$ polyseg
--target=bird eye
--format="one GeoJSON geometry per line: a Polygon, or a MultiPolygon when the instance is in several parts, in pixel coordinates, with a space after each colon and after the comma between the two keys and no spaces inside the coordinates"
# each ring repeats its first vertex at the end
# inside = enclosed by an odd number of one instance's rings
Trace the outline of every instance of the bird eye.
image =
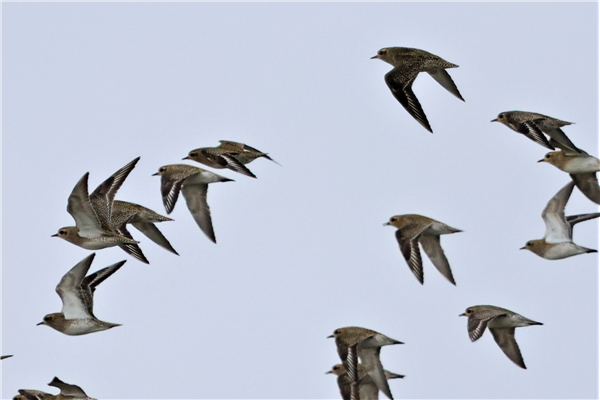
{"type": "Polygon", "coordinates": [[[547,159],[551,158],[550,157],[550,154],[546,154],[545,157],[547,159]]]}
{"type": "Polygon", "coordinates": [[[159,172],[164,172],[165,170],[165,168],[161,167],[160,169],[159,167],[159,172]]]}
{"type": "Polygon", "coordinates": [[[50,316],[46,316],[45,318],[44,316],[44,321],[48,322],[48,321],[52,320],[52,317],[50,316]]]}
{"type": "Polygon", "coordinates": [[[195,152],[191,153],[190,154],[191,157],[196,157],[197,155],[197,153],[195,152]]]}
{"type": "Polygon", "coordinates": [[[528,242],[527,241],[526,246],[531,246],[532,244],[532,242],[528,242]]]}
{"type": "Polygon", "coordinates": [[[386,52],[387,51],[382,49],[378,51],[378,55],[384,55],[386,52]]]}
{"type": "Polygon", "coordinates": [[[396,221],[396,218],[391,218],[390,221],[392,221],[392,222],[396,221]]]}
{"type": "Polygon", "coordinates": [[[64,235],[66,235],[66,231],[65,230],[61,230],[60,229],[59,234],[64,235]]]}
{"type": "Polygon", "coordinates": [[[334,335],[336,335],[340,333],[340,331],[339,330],[335,330],[334,333],[334,335]]]}

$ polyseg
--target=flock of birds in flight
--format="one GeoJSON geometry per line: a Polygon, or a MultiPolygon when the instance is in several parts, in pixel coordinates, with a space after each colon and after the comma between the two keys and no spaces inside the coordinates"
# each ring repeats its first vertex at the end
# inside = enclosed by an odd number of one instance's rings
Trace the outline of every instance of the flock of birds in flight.
{"type": "MultiPolygon", "coordinates": [[[[492,122],[499,122],[550,150],[539,162],[546,162],[571,175],[571,180],[551,198],[541,214],[547,230],[541,239],[529,240],[523,248],[545,259],[554,260],[597,251],[573,243],[573,228],[576,223],[600,217],[598,212],[565,217],[565,208],[575,185],[592,202],[600,205],[600,189],[596,175],[600,168],[600,161],[574,145],[561,129],[570,123],[533,112],[507,111],[499,114],[492,122]]],[[[87,173],[77,182],[68,199],[67,210],[75,221],[75,226],[62,227],[55,236],[88,250],[97,250],[117,246],[143,263],[150,263],[126,227],[130,224],[165,250],[178,254],[154,223],[172,220],[138,204],[115,200],[116,193],[138,161],[138,157],[113,174],[89,194],[87,173]]],[[[341,397],[345,400],[378,399],[380,390],[388,399],[394,399],[387,380],[405,377],[383,369],[380,356],[381,347],[403,343],[375,331],[359,327],[345,327],[334,330],[333,336],[342,363],[334,365],[328,373],[336,375],[341,397]]],[[[120,325],[99,320],[93,313],[93,296],[97,286],[117,271],[126,261],[119,262],[88,275],[95,253],[91,253],[63,276],[56,288],[63,305],[61,312],[46,315],[38,325],[46,325],[66,335],[81,335],[106,330],[120,325]]],[[[455,97],[464,100],[446,69],[459,67],[429,52],[412,48],[390,47],[380,49],[374,58],[390,63],[394,68],[385,75],[385,81],[393,95],[414,119],[432,133],[430,124],[411,86],[420,72],[426,72],[455,97]]],[[[395,215],[385,224],[396,228],[395,234],[400,250],[410,269],[420,283],[424,283],[421,247],[438,271],[455,286],[455,281],[448,261],[440,244],[440,235],[462,232],[436,220],[416,214],[395,215]]],[[[207,199],[208,184],[233,180],[200,168],[184,164],[161,166],[155,175],[161,176],[161,194],[166,213],[171,214],[181,191],[189,210],[202,232],[215,244],[216,240],[207,199]]],[[[497,344],[509,359],[521,368],[526,369],[515,335],[515,328],[542,324],[500,307],[488,305],[478,305],[467,308],[460,316],[466,316],[468,334],[471,341],[477,341],[488,327],[497,344]]],[[[231,141],[221,141],[219,146],[194,149],[184,158],[218,169],[226,168],[250,177],[257,178],[245,165],[261,157],[276,162],[266,153],[244,144],[231,141]]],[[[90,399],[80,387],[65,383],[55,377],[49,385],[61,389],[60,394],[54,395],[36,390],[20,390],[15,399],[23,400],[74,399],[90,399]]]]}

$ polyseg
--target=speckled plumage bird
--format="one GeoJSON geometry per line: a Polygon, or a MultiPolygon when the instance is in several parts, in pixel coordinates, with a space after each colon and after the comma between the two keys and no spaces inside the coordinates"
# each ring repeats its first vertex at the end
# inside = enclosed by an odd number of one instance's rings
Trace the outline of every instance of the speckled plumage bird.
{"type": "Polygon", "coordinates": [[[217,147],[231,152],[232,152],[235,158],[243,164],[247,164],[255,160],[255,159],[263,157],[279,165],[281,165],[273,159],[266,153],[245,144],[237,142],[224,140],[220,140],[220,145],[217,147]]]}
{"type": "Polygon", "coordinates": [[[573,242],[573,227],[576,223],[600,217],[600,213],[592,213],[565,217],[565,208],[574,187],[575,183],[571,181],[552,197],[543,211],[541,215],[546,226],[546,231],[542,239],[532,240],[528,241],[522,249],[529,250],[535,254],[546,259],[553,260],[561,259],[585,253],[597,252],[597,250],[586,248],[578,245],[573,242]]]}
{"type": "Polygon", "coordinates": [[[192,150],[183,160],[190,160],[195,161],[213,168],[221,169],[226,168],[254,178],[256,177],[244,164],[235,157],[237,153],[225,148],[217,147],[206,147],[192,150]]]}
{"type": "Polygon", "coordinates": [[[54,400],[58,397],[49,393],[38,390],[26,389],[18,389],[18,395],[14,396],[12,400],[54,400]]]}
{"type": "Polygon", "coordinates": [[[93,313],[93,296],[96,287],[119,269],[127,261],[122,261],[97,271],[87,276],[86,275],[96,254],[92,253],[81,261],[63,276],[56,288],[56,292],[60,297],[63,304],[61,312],[46,315],[38,325],[47,325],[64,334],[74,336],[87,334],[112,328],[121,325],[98,320],[93,313]]]}
{"type": "MultiPolygon", "coordinates": [[[[377,400],[379,397],[379,390],[371,378],[367,373],[364,366],[362,364],[358,364],[358,377],[359,381],[358,385],[359,389],[359,396],[360,400],[377,400]]],[[[342,364],[336,364],[325,374],[333,374],[337,376],[337,382],[343,400],[351,400],[351,389],[352,381],[347,372],[346,367],[342,364]]],[[[404,375],[397,374],[384,370],[385,376],[387,380],[404,378],[404,375]]]]}
{"type": "MultiPolygon", "coordinates": [[[[111,221],[113,209],[114,197],[121,186],[138,161],[138,157],[116,172],[97,187],[92,194],[88,194],[88,172],[81,178],[72,191],[68,200],[67,210],[75,220],[76,226],[63,227],[52,237],[58,237],[78,246],[90,250],[97,250],[109,247],[124,245],[136,245],[138,242],[120,233],[128,221],[124,221],[118,226],[111,221]]],[[[120,247],[133,256],[139,259],[135,253],[131,253],[127,246],[120,247]]],[[[147,263],[147,260],[141,259],[140,260],[147,263]]]]}
{"type": "MultiPolygon", "coordinates": [[[[126,228],[126,224],[131,224],[137,229],[154,242],[165,249],[177,255],[178,254],[161,232],[153,223],[168,221],[173,221],[173,219],[161,215],[143,206],[133,203],[121,201],[114,201],[111,220],[111,225],[119,234],[124,236],[133,240],[132,236],[126,228]]],[[[124,250],[130,254],[136,254],[136,258],[148,263],[146,258],[137,244],[119,244],[120,248],[127,247],[124,250]]]]}
{"type": "Polygon", "coordinates": [[[369,329],[358,327],[343,327],[335,330],[333,334],[328,338],[335,338],[338,353],[341,360],[345,363],[351,382],[358,382],[358,359],[359,357],[367,373],[375,384],[389,399],[393,399],[379,356],[382,346],[398,344],[403,344],[403,342],[390,338],[380,333],[369,329]]]}
{"type": "Polygon", "coordinates": [[[225,182],[233,180],[200,168],[182,164],[175,164],[160,167],[158,172],[152,175],[161,176],[161,191],[163,202],[168,215],[172,212],[177,201],[180,190],[186,201],[188,208],[201,230],[208,236],[211,241],[216,242],[210,211],[207,201],[207,196],[208,184],[216,182],[225,182]]]}
{"type": "Polygon", "coordinates": [[[499,114],[496,119],[490,122],[500,122],[515,131],[522,134],[531,140],[547,148],[554,150],[556,146],[566,151],[580,154],[581,150],[577,148],[560,128],[566,125],[570,125],[573,123],[560,120],[538,113],[519,111],[507,111],[499,114]],[[549,141],[544,134],[549,135],[550,139],[549,141]]]}
{"type": "Polygon", "coordinates": [[[480,338],[488,327],[495,341],[509,359],[522,368],[526,369],[520,350],[514,336],[516,327],[521,327],[533,325],[543,325],[542,323],[531,320],[509,310],[495,306],[485,305],[480,305],[467,308],[465,312],[459,316],[468,316],[468,327],[469,338],[474,342],[480,338]]]}
{"type": "Polygon", "coordinates": [[[421,284],[425,283],[422,262],[422,258],[419,249],[420,244],[438,271],[454,285],[456,285],[449,263],[440,244],[440,235],[445,234],[457,233],[462,231],[430,218],[415,214],[393,216],[384,226],[392,226],[398,229],[395,234],[401,251],[411,270],[421,284]]]}
{"type": "Polygon", "coordinates": [[[412,89],[412,85],[420,72],[426,72],[435,79],[438,83],[455,96],[464,102],[464,100],[446,69],[459,67],[458,65],[448,62],[437,56],[426,51],[412,48],[396,47],[381,48],[372,59],[380,59],[395,67],[385,75],[385,81],[394,96],[410,114],[415,119],[430,132],[433,133],[426,116],[419,102],[412,89]]]}

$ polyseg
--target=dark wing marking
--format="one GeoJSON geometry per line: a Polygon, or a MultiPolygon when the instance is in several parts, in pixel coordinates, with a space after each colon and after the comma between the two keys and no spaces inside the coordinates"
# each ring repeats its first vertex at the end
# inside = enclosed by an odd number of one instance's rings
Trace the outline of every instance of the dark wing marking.
{"type": "Polygon", "coordinates": [[[416,78],[417,74],[412,75],[408,80],[403,79],[406,78],[395,68],[385,75],[385,81],[394,96],[407,111],[416,120],[429,131],[433,133],[426,116],[418,100],[412,90],[412,84],[416,78]]]}
{"type": "Polygon", "coordinates": [[[256,178],[256,176],[236,158],[235,159],[235,154],[223,154],[221,157],[227,161],[227,168],[243,174],[251,177],[256,178]]]}
{"type": "Polygon", "coordinates": [[[551,150],[555,150],[555,148],[550,144],[545,136],[537,125],[532,121],[527,121],[522,123],[522,124],[525,129],[520,130],[526,137],[535,142],[551,150]]]}
{"type": "Polygon", "coordinates": [[[94,192],[90,195],[90,199],[102,226],[109,226],[112,213],[112,207],[116,193],[122,185],[127,177],[133,169],[141,157],[136,158],[117,171],[96,188],[94,192]]]}
{"type": "Polygon", "coordinates": [[[163,203],[165,207],[167,214],[170,214],[173,210],[178,198],[184,179],[177,179],[167,178],[164,174],[161,178],[161,192],[163,203]]]}
{"type": "Polygon", "coordinates": [[[124,260],[99,270],[89,275],[84,278],[81,284],[81,290],[80,292],[85,306],[89,313],[93,316],[93,295],[97,286],[109,277],[119,269],[127,260],[124,260]]]}
{"type": "Polygon", "coordinates": [[[580,222],[586,221],[592,219],[600,217],[600,213],[587,213],[589,214],[584,214],[568,216],[567,215],[566,219],[572,230],[574,225],[580,222]]]}
{"type": "MultiPolygon", "coordinates": [[[[128,254],[129,254],[140,261],[144,263],[149,264],[149,262],[143,253],[140,247],[135,243],[122,243],[117,245],[128,254]]],[[[131,240],[134,240],[129,232],[126,228],[126,222],[120,226],[115,229],[118,234],[127,238],[131,240]]]]}

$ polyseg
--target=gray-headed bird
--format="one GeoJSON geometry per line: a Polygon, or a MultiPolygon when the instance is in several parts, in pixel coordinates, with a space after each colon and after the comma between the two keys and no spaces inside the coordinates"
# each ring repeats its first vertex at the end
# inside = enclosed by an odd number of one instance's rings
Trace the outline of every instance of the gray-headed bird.
{"type": "Polygon", "coordinates": [[[582,153],[564,133],[560,128],[563,126],[573,124],[570,122],[563,121],[537,113],[518,111],[507,111],[499,114],[496,119],[490,122],[500,122],[515,131],[522,134],[531,140],[543,146],[552,150],[556,147],[576,153],[582,153]],[[549,135],[550,139],[549,141],[544,134],[549,135]]]}
{"type": "Polygon", "coordinates": [[[216,182],[225,182],[233,180],[200,168],[182,164],[175,164],[160,167],[158,172],[152,175],[161,176],[161,192],[164,205],[168,215],[172,212],[177,201],[180,190],[185,198],[189,210],[200,228],[209,238],[212,242],[216,243],[216,238],[214,232],[210,211],[207,201],[207,196],[208,184],[216,182]]]}
{"type": "Polygon", "coordinates": [[[573,227],[576,223],[600,217],[600,213],[592,213],[565,217],[565,208],[574,187],[575,183],[571,181],[552,197],[543,211],[541,215],[546,226],[546,231],[542,239],[532,240],[528,241],[522,249],[529,250],[537,255],[546,259],[553,260],[561,259],[581,254],[596,252],[598,251],[577,245],[573,241],[573,227]]]}
{"type": "Polygon", "coordinates": [[[467,325],[469,337],[473,342],[480,338],[488,327],[495,341],[509,359],[522,368],[526,369],[519,347],[515,339],[515,328],[533,325],[543,325],[542,323],[531,320],[509,310],[495,306],[485,305],[480,305],[467,308],[465,312],[458,316],[468,316],[468,325],[467,325]]]}
{"type": "Polygon", "coordinates": [[[456,285],[449,263],[440,244],[440,235],[445,234],[457,233],[462,231],[430,218],[415,214],[393,216],[384,226],[392,226],[398,229],[395,234],[401,251],[411,270],[421,284],[425,283],[422,262],[422,258],[419,249],[420,244],[438,271],[454,285],[456,285]]]}
{"type": "Polygon", "coordinates": [[[458,65],[448,62],[437,56],[426,51],[412,48],[395,47],[381,48],[372,59],[380,59],[395,67],[385,75],[385,81],[394,96],[407,111],[414,118],[429,131],[433,133],[426,116],[419,102],[412,89],[412,86],[417,76],[421,72],[426,72],[447,90],[462,101],[464,100],[446,69],[451,68],[457,68],[458,65]]]}
{"type": "Polygon", "coordinates": [[[380,358],[381,347],[388,345],[402,344],[404,343],[391,338],[372,330],[359,327],[346,327],[337,329],[334,332],[329,338],[335,338],[338,353],[341,360],[345,363],[351,382],[358,383],[359,378],[358,363],[359,357],[365,370],[380,391],[382,391],[389,399],[393,399],[380,358]]]}
{"type": "Polygon", "coordinates": [[[63,304],[61,312],[46,315],[38,325],[47,325],[64,334],[73,336],[82,335],[109,329],[121,325],[98,320],[93,313],[93,295],[97,286],[118,270],[126,261],[122,261],[97,271],[87,276],[86,275],[96,254],[92,253],[81,261],[63,276],[56,288],[56,292],[60,297],[63,304]]]}

